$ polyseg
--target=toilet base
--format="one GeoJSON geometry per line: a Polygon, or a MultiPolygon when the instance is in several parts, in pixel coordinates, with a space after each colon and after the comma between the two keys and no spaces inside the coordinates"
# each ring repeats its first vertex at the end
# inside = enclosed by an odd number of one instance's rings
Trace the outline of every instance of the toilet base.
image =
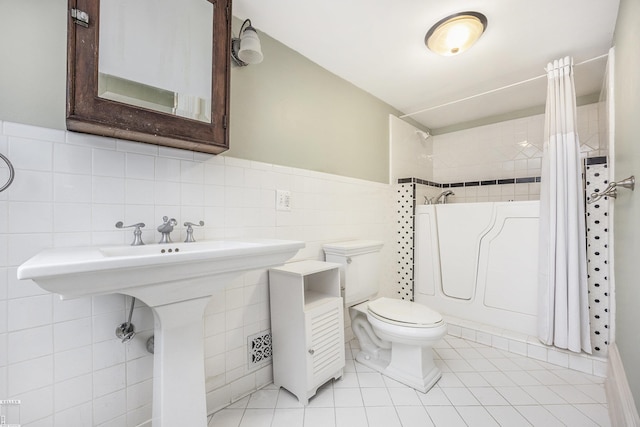
{"type": "Polygon", "coordinates": [[[406,345],[398,343],[392,343],[392,350],[380,351],[374,355],[366,350],[359,351],[356,357],[356,361],[366,366],[379,372],[384,375],[419,391],[425,393],[431,389],[441,377],[441,370],[437,367],[433,361],[432,349],[406,345]]]}

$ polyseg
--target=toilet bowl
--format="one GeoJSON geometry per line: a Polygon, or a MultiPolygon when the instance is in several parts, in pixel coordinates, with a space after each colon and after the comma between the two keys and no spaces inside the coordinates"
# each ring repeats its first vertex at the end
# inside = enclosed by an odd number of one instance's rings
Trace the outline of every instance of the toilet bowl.
{"type": "Polygon", "coordinates": [[[432,347],[443,338],[447,330],[446,324],[439,314],[418,303],[388,298],[380,298],[369,302],[362,303],[349,309],[353,331],[360,343],[361,349],[355,357],[358,362],[419,391],[426,392],[441,378],[441,370],[434,364],[432,347]],[[387,311],[390,305],[394,309],[403,307],[407,310],[399,316],[391,315],[395,310],[387,311]],[[414,311],[428,313],[429,321],[415,315],[414,311]]]}
{"type": "Polygon", "coordinates": [[[409,301],[384,297],[373,299],[379,288],[377,269],[379,252],[383,243],[372,241],[351,241],[333,244],[324,245],[326,261],[339,263],[341,267],[341,281],[344,292],[344,301],[349,310],[352,331],[360,343],[360,350],[356,356],[358,362],[404,384],[422,392],[426,392],[441,378],[441,370],[434,364],[432,347],[443,338],[447,330],[446,324],[440,314],[424,305],[409,301]]]}

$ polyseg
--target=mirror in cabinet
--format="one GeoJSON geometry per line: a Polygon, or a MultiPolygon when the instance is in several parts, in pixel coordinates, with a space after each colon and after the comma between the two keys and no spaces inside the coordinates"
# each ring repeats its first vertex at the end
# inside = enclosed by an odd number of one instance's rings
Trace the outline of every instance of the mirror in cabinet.
{"type": "Polygon", "coordinates": [[[231,17],[231,0],[138,0],[134,2],[123,0],[69,0],[68,40],[67,126],[70,130],[216,154],[229,149],[228,136],[231,17]]]}

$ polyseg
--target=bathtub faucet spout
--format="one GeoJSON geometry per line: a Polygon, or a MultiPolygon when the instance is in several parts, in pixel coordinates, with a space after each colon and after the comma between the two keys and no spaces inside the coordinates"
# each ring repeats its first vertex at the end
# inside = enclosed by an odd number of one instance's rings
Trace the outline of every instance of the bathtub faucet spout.
{"type": "Polygon", "coordinates": [[[451,190],[447,190],[440,193],[436,198],[435,196],[433,204],[439,204],[437,203],[446,204],[447,202],[447,197],[455,195],[455,193],[451,190]]]}

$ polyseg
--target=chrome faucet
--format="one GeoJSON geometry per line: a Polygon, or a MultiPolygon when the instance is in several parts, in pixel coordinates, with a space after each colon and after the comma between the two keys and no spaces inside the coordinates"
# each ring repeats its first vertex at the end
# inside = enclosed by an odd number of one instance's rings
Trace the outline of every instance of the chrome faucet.
{"type": "Polygon", "coordinates": [[[186,232],[186,238],[185,242],[187,243],[191,242],[195,242],[195,240],[193,236],[193,227],[196,226],[204,226],[204,221],[199,221],[199,223],[185,222],[183,226],[187,227],[186,232]]]}
{"type": "Polygon", "coordinates": [[[172,241],[170,235],[174,228],[177,223],[176,219],[174,218],[169,219],[167,216],[163,216],[163,223],[157,229],[161,234],[161,238],[159,242],[160,244],[167,243],[171,243],[172,241]]]}
{"type": "Polygon", "coordinates": [[[437,196],[434,199],[433,203],[436,204],[440,203],[442,204],[446,204],[447,202],[447,196],[451,196],[456,194],[451,190],[445,190],[437,196]]]}
{"type": "Polygon", "coordinates": [[[125,228],[135,228],[134,233],[134,239],[132,243],[131,242],[131,246],[135,246],[144,245],[144,243],[142,240],[142,233],[141,228],[145,227],[145,223],[139,223],[131,225],[125,226],[123,222],[122,221],[118,221],[115,225],[115,227],[120,229],[125,228]]]}

